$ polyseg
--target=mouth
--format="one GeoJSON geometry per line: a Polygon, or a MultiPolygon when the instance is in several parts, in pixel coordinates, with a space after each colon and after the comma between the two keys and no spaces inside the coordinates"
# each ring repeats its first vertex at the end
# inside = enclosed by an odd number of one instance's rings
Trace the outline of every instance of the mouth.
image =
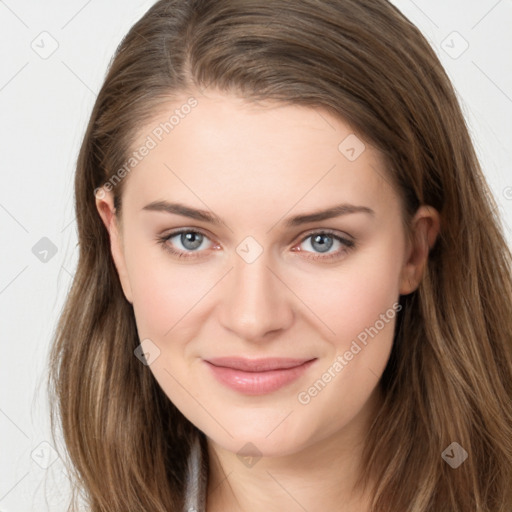
{"type": "Polygon", "coordinates": [[[224,385],[238,392],[248,395],[260,395],[275,391],[298,379],[317,359],[268,358],[264,359],[248,359],[232,357],[225,358],[212,358],[204,361],[217,380],[224,385]]]}

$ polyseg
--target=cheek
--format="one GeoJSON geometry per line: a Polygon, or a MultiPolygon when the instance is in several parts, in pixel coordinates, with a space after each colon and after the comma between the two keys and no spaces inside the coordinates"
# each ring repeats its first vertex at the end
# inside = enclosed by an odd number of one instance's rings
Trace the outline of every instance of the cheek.
{"type": "Polygon", "coordinates": [[[190,264],[182,264],[173,259],[159,246],[151,246],[144,248],[143,243],[135,244],[130,248],[127,243],[127,264],[133,296],[133,306],[140,336],[163,340],[167,334],[171,335],[172,330],[185,316],[194,315],[194,307],[198,304],[218,278],[213,269],[200,269],[190,264]]]}
{"type": "Polygon", "coordinates": [[[296,270],[290,272],[289,281],[294,283],[294,291],[309,308],[317,319],[318,326],[326,338],[341,348],[366,328],[374,324],[384,314],[398,302],[399,294],[399,278],[401,269],[402,249],[400,241],[389,237],[383,237],[370,245],[360,249],[350,255],[338,266],[330,268],[326,267],[318,272],[298,274],[296,270]]]}

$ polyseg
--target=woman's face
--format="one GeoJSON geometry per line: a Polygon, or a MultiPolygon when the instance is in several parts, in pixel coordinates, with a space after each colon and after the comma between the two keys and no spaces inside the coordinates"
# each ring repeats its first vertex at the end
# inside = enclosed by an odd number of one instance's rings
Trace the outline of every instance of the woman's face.
{"type": "Polygon", "coordinates": [[[164,124],[186,100],[170,103],[139,135],[133,151],[145,145],[149,149],[125,179],[120,226],[110,225],[105,205],[111,204],[111,194],[97,204],[112,235],[112,249],[126,297],[133,305],[141,342],[151,371],[169,398],[185,416],[219,446],[236,453],[250,442],[263,455],[292,454],[333,436],[353,430],[369,408],[391,351],[399,295],[409,293],[417,286],[419,260],[412,257],[402,227],[400,203],[376,150],[356,137],[349,126],[321,110],[296,106],[257,107],[227,94],[198,95],[197,105],[183,110],[172,128],[164,124]],[[244,370],[243,362],[256,364],[244,370]]]}

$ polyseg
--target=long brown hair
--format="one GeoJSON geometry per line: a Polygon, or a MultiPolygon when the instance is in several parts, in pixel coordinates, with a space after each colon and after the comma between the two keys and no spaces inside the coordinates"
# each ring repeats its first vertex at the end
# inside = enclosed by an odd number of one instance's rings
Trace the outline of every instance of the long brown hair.
{"type": "MultiPolygon", "coordinates": [[[[163,101],[209,87],[254,101],[269,100],[324,109],[349,123],[356,133],[379,149],[386,158],[388,177],[403,198],[405,228],[419,205],[430,205],[441,213],[441,231],[418,290],[400,298],[402,306],[391,356],[380,382],[386,399],[370,429],[365,448],[361,483],[374,476],[373,510],[423,512],[510,512],[512,508],[512,261],[494,201],[479,164],[455,92],[437,56],[418,29],[386,0],[160,0],[132,27],[117,50],[95,104],[79,155],[75,180],[76,210],[80,253],[77,271],[58,327],[51,355],[50,388],[53,399],[52,425],[61,425],[74,483],[92,512],[179,511],[183,503],[185,460],[195,428],[166,397],[147,368],[133,354],[139,340],[131,304],[125,300],[110,252],[109,236],[96,209],[94,191],[114,175],[127,161],[137,130],[154,115],[163,101]],[[455,470],[440,455],[454,441],[467,450],[468,458],[455,470]]],[[[114,187],[116,206],[120,207],[124,181],[114,187]]]]}

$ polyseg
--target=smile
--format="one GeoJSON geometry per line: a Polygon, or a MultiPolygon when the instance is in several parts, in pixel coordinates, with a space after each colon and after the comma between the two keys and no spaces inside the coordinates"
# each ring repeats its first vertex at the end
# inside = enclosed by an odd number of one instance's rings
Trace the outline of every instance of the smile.
{"type": "Polygon", "coordinates": [[[217,358],[204,361],[219,382],[236,391],[248,395],[260,395],[275,391],[296,380],[313,364],[316,359],[261,359],[255,360],[236,358],[217,358]]]}

